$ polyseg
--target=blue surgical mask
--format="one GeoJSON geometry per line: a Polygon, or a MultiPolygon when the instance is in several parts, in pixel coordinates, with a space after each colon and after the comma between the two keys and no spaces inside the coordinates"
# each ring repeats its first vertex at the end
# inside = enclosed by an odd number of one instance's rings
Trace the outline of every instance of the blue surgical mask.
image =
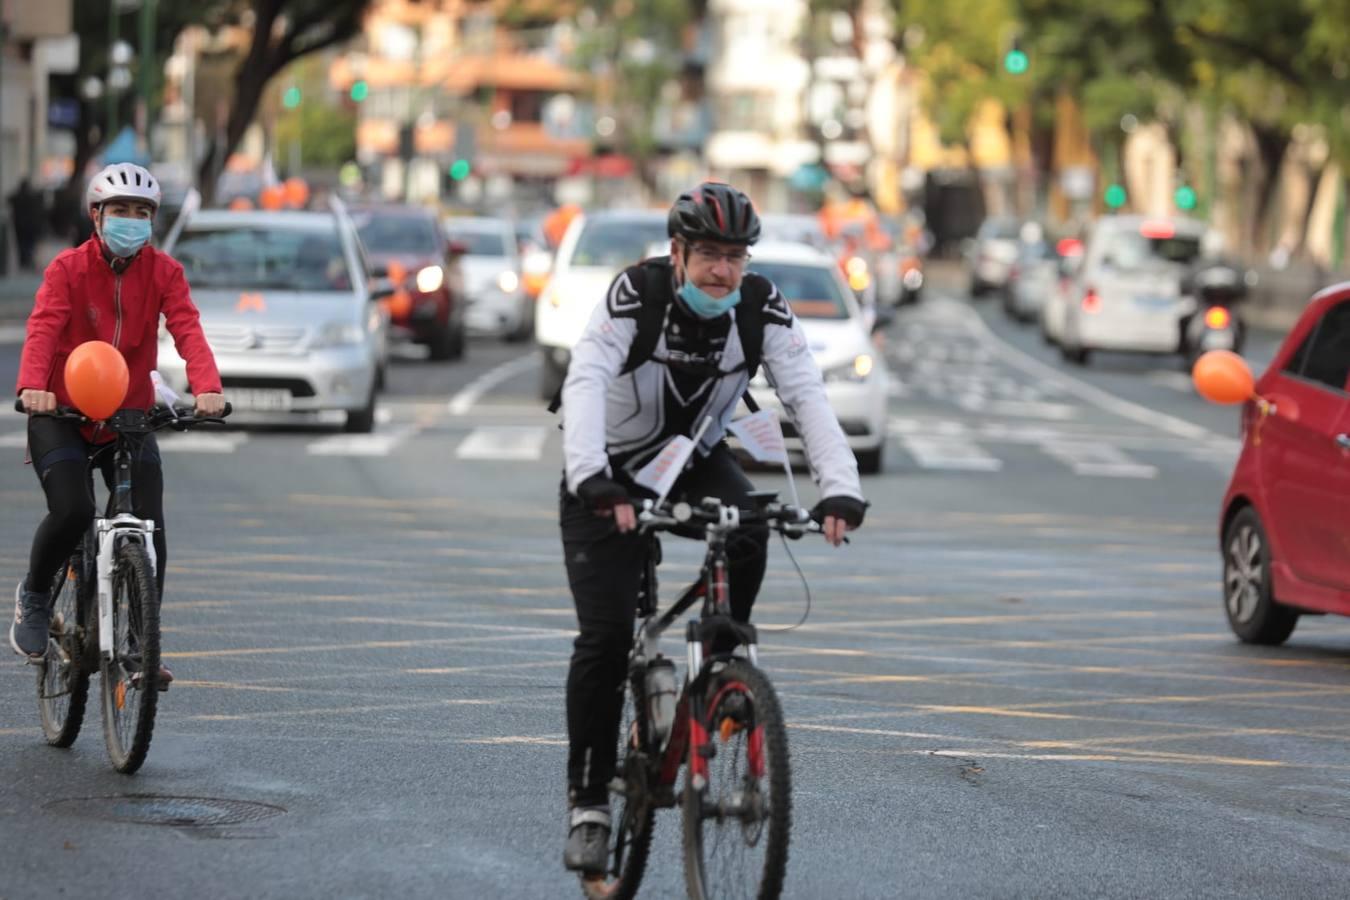
{"type": "Polygon", "coordinates": [[[151,236],[151,221],[147,219],[136,219],[120,217],[104,217],[101,238],[108,249],[114,256],[124,258],[132,256],[148,243],[151,236]]]}
{"type": "Polygon", "coordinates": [[[720,298],[713,297],[687,279],[679,288],[679,296],[693,313],[700,318],[708,320],[714,319],[725,314],[738,304],[741,298],[739,287],[720,298]]]}

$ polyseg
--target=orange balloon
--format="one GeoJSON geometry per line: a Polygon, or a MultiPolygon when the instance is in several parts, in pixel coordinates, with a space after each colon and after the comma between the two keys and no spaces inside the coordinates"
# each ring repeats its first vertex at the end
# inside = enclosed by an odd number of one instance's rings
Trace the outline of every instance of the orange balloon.
{"type": "Polygon", "coordinates": [[[76,407],[88,418],[96,420],[106,419],[118,410],[126,396],[129,384],[129,374],[126,362],[120,351],[108,343],[101,341],[88,341],[78,346],[67,358],[64,371],[65,387],[76,407]]]}
{"type": "Polygon", "coordinates": [[[266,210],[272,211],[281,209],[285,203],[285,196],[283,188],[279,186],[269,186],[262,189],[259,196],[259,205],[266,210]]]}
{"type": "Polygon", "coordinates": [[[297,208],[303,208],[310,198],[310,191],[306,182],[298,177],[291,177],[284,182],[283,187],[285,199],[290,206],[297,208]]]}
{"type": "Polygon", "coordinates": [[[1214,350],[1205,353],[1197,360],[1192,372],[1192,378],[1197,391],[1206,399],[1215,403],[1229,405],[1244,402],[1253,397],[1255,388],[1252,372],[1240,355],[1227,350],[1214,350]]]}

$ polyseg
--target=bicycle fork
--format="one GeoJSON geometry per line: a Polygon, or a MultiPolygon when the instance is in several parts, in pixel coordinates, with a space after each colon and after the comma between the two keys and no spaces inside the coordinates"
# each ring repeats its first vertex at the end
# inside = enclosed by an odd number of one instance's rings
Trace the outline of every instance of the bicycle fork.
{"type": "Polygon", "coordinates": [[[155,523],[151,520],[142,520],[126,514],[120,514],[111,519],[99,518],[96,523],[97,557],[97,591],[100,656],[110,662],[114,657],[115,645],[113,616],[114,612],[113,593],[114,557],[119,540],[125,537],[132,537],[140,540],[150,560],[152,572],[158,571],[153,539],[155,523]]]}

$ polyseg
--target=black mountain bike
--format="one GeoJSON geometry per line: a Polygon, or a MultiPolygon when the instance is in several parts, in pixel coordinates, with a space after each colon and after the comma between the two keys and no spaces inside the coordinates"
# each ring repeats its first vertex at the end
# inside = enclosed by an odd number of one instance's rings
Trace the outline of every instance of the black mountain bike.
{"type": "MultiPolygon", "coordinates": [[[[184,430],[202,424],[223,422],[223,418],[195,416],[192,409],[157,408],[149,411],[122,410],[100,424],[114,432],[116,440],[92,453],[113,452],[115,479],[105,512],[94,519],[78,547],[51,582],[52,616],[47,652],[36,664],[38,705],[45,738],[51,746],[68,747],[76,740],[82,725],[92,673],[100,672],[105,743],[114,768],[125,775],[136,772],[144,762],[150,744],[158,700],[161,646],[153,521],[140,519],[133,514],[131,464],[133,456],[145,436],[166,428],[184,430]]],[[[60,407],[54,413],[37,413],[89,425],[93,422],[77,411],[60,407]]],[[[25,411],[17,400],[15,410],[25,411]]]]}
{"type": "Polygon", "coordinates": [[[582,877],[582,890],[589,897],[634,898],[650,852],[655,809],[682,807],[684,866],[688,896],[697,900],[720,898],[777,898],[781,892],[787,864],[791,813],[791,792],[787,734],[782,711],[770,681],[757,664],[757,632],[753,625],[733,620],[729,604],[727,539],[738,527],[763,525],[794,539],[822,529],[803,510],[773,502],[773,494],[757,494],[758,510],[743,510],[708,497],[698,505],[644,503],[638,519],[647,539],[646,566],[638,601],[639,624],[630,657],[616,777],[610,786],[619,810],[611,832],[608,870],[603,877],[582,877]],[[666,612],[658,612],[656,568],[660,561],[659,531],[697,532],[701,529],[708,548],[699,577],[666,612]],[[701,615],[688,621],[685,628],[687,671],[677,699],[674,662],[660,654],[659,637],[683,614],[701,600],[701,615]],[[681,790],[675,791],[680,769],[687,769],[681,790]]]}

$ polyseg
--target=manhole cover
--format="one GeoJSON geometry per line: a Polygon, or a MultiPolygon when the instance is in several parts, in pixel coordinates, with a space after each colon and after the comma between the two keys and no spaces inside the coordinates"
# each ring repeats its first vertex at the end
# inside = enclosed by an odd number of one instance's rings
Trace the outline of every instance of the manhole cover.
{"type": "Polygon", "coordinates": [[[256,802],[225,799],[145,795],[126,795],[109,797],[72,798],[48,803],[45,808],[65,814],[100,820],[136,824],[184,827],[219,827],[250,823],[285,814],[286,810],[282,807],[256,802]]]}

